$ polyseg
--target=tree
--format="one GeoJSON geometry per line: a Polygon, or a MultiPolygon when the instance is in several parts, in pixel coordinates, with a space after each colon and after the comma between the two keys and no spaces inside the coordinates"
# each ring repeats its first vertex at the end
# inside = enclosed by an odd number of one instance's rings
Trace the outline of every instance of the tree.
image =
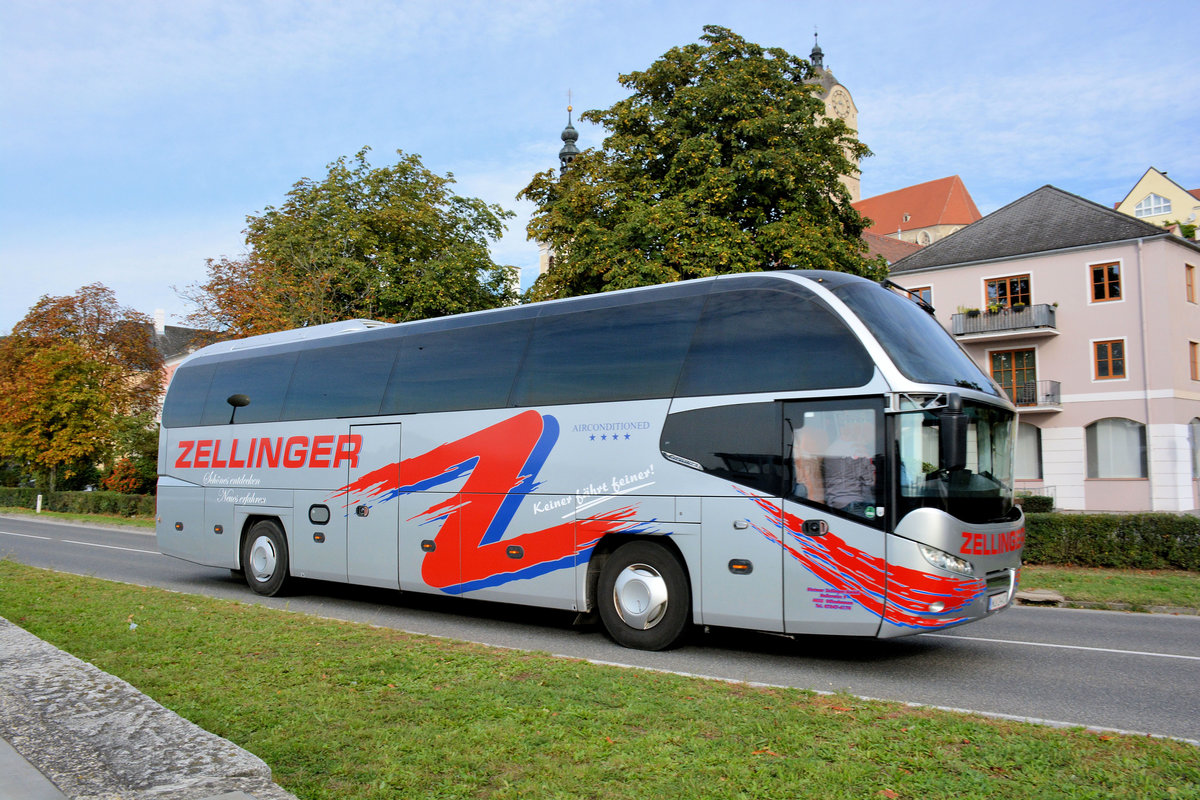
{"type": "Polygon", "coordinates": [[[0,344],[0,458],[21,465],[26,472],[50,477],[51,489],[57,473],[67,478],[112,455],[123,419],[140,415],[144,419],[156,409],[163,382],[162,360],[149,335],[152,323],[144,314],[119,306],[111,290],[99,283],[81,287],[75,295],[62,297],[43,296],[0,344]]]}
{"type": "Polygon", "coordinates": [[[604,126],[609,133],[600,150],[584,150],[559,177],[551,171],[538,174],[518,196],[538,205],[527,229],[530,236],[551,246],[556,260],[530,293],[537,300],[729,273],[794,267],[836,269],[879,278],[885,274],[883,261],[868,259],[860,236],[865,225],[838,177],[856,171],[856,162],[870,154],[841,120],[824,118],[810,63],[779,48],[764,49],[719,26],[705,26],[702,43],[673,48],[644,71],[622,75],[619,81],[634,93],[606,110],[586,111],[580,118],[604,126]]]}
{"type": "Polygon", "coordinates": [[[128,494],[155,494],[158,471],[157,460],[159,439],[158,432],[159,427],[152,414],[137,414],[121,418],[118,422],[115,432],[115,453],[119,454],[108,473],[100,482],[103,488],[128,494]]]}
{"type": "Polygon", "coordinates": [[[242,336],[359,317],[398,322],[496,307],[516,301],[516,269],[495,265],[487,248],[504,233],[504,221],[514,215],[500,207],[451,193],[453,175],[439,176],[424,168],[419,157],[398,151],[399,159],[393,166],[371,168],[365,147],[349,162],[344,156],[328,166],[328,175],[320,182],[304,179],[295,184],[281,208],[268,207],[261,215],[247,217],[246,257],[208,261],[208,280],[181,293],[198,308],[189,318],[192,323],[242,336]]]}

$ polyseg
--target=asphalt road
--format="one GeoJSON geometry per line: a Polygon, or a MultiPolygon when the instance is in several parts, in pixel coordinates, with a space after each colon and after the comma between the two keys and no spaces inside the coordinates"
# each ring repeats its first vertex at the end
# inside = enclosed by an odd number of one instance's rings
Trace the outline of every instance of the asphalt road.
{"type": "Polygon", "coordinates": [[[685,646],[662,654],[632,651],[613,644],[597,626],[574,626],[574,614],[317,582],[302,584],[287,598],[260,598],[227,571],[197,566],[158,554],[153,534],[10,517],[0,519],[0,555],[26,564],[109,579],[243,601],[421,633],[630,666],[821,691],[844,691],[861,696],[1049,722],[1181,738],[1200,744],[1200,617],[1016,607],[993,618],[950,631],[895,640],[872,640],[809,636],[793,638],[724,629],[698,630],[685,646]]]}

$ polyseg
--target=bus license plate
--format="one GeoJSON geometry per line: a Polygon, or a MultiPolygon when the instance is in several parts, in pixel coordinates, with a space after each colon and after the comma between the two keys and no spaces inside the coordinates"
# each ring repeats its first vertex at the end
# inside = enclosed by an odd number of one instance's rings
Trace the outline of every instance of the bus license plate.
{"type": "Polygon", "coordinates": [[[1000,593],[989,596],[988,611],[993,611],[1004,608],[1006,606],[1008,597],[1007,593],[1000,593]]]}

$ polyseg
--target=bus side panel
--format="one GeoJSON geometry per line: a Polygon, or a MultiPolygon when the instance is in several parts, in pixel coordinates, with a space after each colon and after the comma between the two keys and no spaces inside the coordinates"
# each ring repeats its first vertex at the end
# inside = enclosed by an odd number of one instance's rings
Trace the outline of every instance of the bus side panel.
{"type": "Polygon", "coordinates": [[[186,485],[168,478],[164,478],[159,481],[157,492],[157,504],[160,511],[156,525],[157,546],[163,554],[198,563],[204,563],[203,556],[202,536],[205,522],[205,489],[200,486],[186,485]]]}
{"type": "Polygon", "coordinates": [[[346,512],[343,504],[330,501],[330,490],[318,490],[294,491],[295,519],[293,527],[287,531],[293,572],[298,577],[341,582],[347,582],[346,512]],[[322,519],[319,513],[321,507],[328,509],[329,521],[323,524],[310,522],[313,508],[318,510],[317,519],[322,519]]]}
{"type": "MultiPolygon", "coordinates": [[[[465,517],[462,538],[460,581],[463,595],[474,599],[523,604],[570,610],[576,608],[572,569],[578,561],[585,561],[595,540],[584,524],[576,524],[573,518],[574,501],[572,496],[535,494],[526,496],[509,512],[502,507],[487,529],[480,525],[467,529],[465,517]],[[503,522],[507,512],[512,514],[502,528],[495,522],[503,522]]],[[[493,497],[485,495],[464,495],[464,501],[471,504],[488,503],[493,497]]],[[[425,567],[427,575],[432,573],[432,558],[427,555],[425,567]]]]}
{"type": "Polygon", "coordinates": [[[702,501],[703,520],[701,614],[696,620],[706,624],[776,631],[783,631],[782,553],[779,522],[761,518],[755,501],[749,498],[724,498],[704,497],[702,501]]]}
{"type": "MultiPolygon", "coordinates": [[[[398,505],[389,492],[374,498],[348,497],[349,502],[342,504],[347,546],[345,557],[349,582],[387,588],[399,588],[398,565],[399,528],[398,505]]],[[[376,425],[351,425],[350,437],[361,442],[358,460],[347,466],[347,486],[376,485],[391,481],[397,473],[401,450],[401,424],[380,424],[376,425]]]]}
{"type": "Polygon", "coordinates": [[[431,523],[425,513],[434,507],[447,507],[456,495],[445,492],[419,492],[400,496],[396,501],[400,529],[399,536],[399,582],[401,590],[440,593],[440,588],[426,583],[423,573],[424,560],[431,556],[437,560],[440,573],[446,576],[449,585],[458,585],[460,581],[460,517],[453,514],[431,523]]]}
{"type": "Polygon", "coordinates": [[[783,506],[785,630],[792,633],[874,636],[879,631],[885,610],[887,583],[887,563],[885,557],[885,534],[877,528],[850,520],[826,510],[788,501],[783,506]],[[813,535],[802,530],[804,521],[825,522],[827,529],[826,533],[813,535]]]}

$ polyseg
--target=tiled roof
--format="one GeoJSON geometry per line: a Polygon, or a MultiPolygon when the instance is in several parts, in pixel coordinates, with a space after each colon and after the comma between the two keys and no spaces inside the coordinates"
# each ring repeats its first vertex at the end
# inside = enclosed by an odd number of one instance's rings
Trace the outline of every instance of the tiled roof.
{"type": "Polygon", "coordinates": [[[898,230],[913,230],[940,225],[968,225],[980,219],[981,215],[959,176],[955,175],[864,199],[852,205],[874,224],[867,231],[883,235],[894,233],[898,230]]]}
{"type": "Polygon", "coordinates": [[[1040,188],[968,226],[897,262],[892,268],[893,273],[1038,253],[1076,247],[1168,235],[1163,229],[1048,185],[1040,188]]]}
{"type": "Polygon", "coordinates": [[[868,247],[868,254],[872,257],[882,255],[889,265],[921,249],[921,245],[865,231],[862,236],[868,247]]]}
{"type": "Polygon", "coordinates": [[[164,326],[162,334],[155,331],[152,324],[147,324],[147,329],[152,338],[152,343],[155,348],[166,361],[185,355],[194,350],[212,343],[218,339],[218,334],[205,330],[168,325],[164,326]]]}

